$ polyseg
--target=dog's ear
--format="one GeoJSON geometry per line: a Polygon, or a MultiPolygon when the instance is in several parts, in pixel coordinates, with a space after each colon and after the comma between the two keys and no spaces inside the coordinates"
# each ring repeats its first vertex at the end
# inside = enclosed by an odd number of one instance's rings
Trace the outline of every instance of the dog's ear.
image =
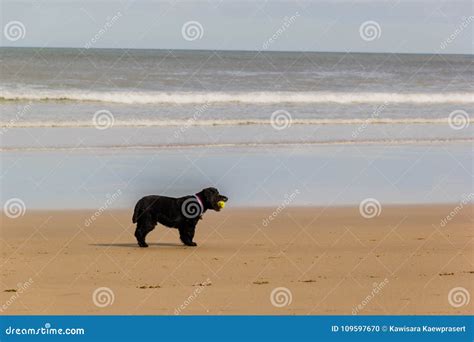
{"type": "Polygon", "coordinates": [[[206,188],[201,191],[201,192],[197,194],[202,198],[204,204],[207,209],[212,209],[218,211],[219,209],[217,202],[218,202],[218,198],[219,194],[216,188],[209,187],[211,188],[206,188]]]}
{"type": "Polygon", "coordinates": [[[203,189],[200,193],[204,196],[209,199],[211,199],[212,196],[215,196],[219,194],[218,190],[216,188],[212,187],[208,187],[208,188],[203,189]]]}
{"type": "Polygon", "coordinates": [[[213,188],[206,188],[202,190],[201,193],[205,200],[209,203],[211,203],[214,195],[215,195],[213,188]]]}

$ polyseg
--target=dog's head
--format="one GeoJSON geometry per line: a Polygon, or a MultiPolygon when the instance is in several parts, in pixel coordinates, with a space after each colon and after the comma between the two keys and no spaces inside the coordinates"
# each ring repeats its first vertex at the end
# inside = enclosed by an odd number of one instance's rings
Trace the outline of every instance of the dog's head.
{"type": "Polygon", "coordinates": [[[218,203],[219,201],[227,202],[228,198],[225,196],[221,195],[217,189],[213,187],[209,187],[204,189],[200,192],[197,194],[203,202],[203,203],[206,208],[207,209],[211,209],[216,211],[220,211],[221,209],[218,203]]]}

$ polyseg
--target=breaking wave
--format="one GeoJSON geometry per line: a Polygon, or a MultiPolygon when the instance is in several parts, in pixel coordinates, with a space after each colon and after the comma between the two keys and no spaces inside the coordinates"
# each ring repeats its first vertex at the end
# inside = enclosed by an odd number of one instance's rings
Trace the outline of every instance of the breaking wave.
{"type": "Polygon", "coordinates": [[[470,93],[403,93],[371,92],[358,92],[354,93],[348,92],[182,92],[140,91],[118,91],[112,92],[106,91],[60,90],[24,89],[12,90],[0,89],[0,100],[7,101],[69,101],[100,102],[128,104],[195,104],[230,103],[267,104],[290,103],[298,104],[317,103],[335,103],[339,104],[368,103],[397,103],[430,104],[452,103],[463,104],[474,103],[474,94],[470,93]]]}

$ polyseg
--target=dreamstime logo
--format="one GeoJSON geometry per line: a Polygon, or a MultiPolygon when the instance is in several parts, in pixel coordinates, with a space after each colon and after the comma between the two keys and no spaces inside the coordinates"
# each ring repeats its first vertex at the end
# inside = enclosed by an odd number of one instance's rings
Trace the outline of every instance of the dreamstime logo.
{"type": "Polygon", "coordinates": [[[14,219],[24,215],[26,212],[26,206],[24,202],[21,199],[17,198],[11,198],[5,202],[3,209],[6,216],[12,219],[14,219]]]}
{"type": "Polygon", "coordinates": [[[279,308],[287,306],[291,304],[292,302],[292,295],[291,291],[287,288],[283,287],[278,287],[274,289],[273,290],[270,295],[270,300],[272,305],[279,308]]]}
{"type": "Polygon", "coordinates": [[[371,114],[370,118],[365,119],[363,123],[359,126],[352,132],[352,136],[353,138],[357,138],[368,126],[371,122],[380,117],[381,112],[385,109],[388,103],[386,100],[384,103],[376,107],[374,111],[371,114]]]}
{"type": "Polygon", "coordinates": [[[262,226],[267,227],[270,223],[272,221],[290,204],[295,200],[296,196],[300,194],[300,193],[299,189],[295,189],[295,191],[289,195],[287,193],[283,202],[266,218],[262,220],[262,226]]]}
{"type": "Polygon", "coordinates": [[[115,297],[113,292],[110,288],[106,287],[99,287],[93,292],[92,299],[93,302],[96,306],[101,308],[112,305],[114,302],[115,297]]]}
{"type": "Polygon", "coordinates": [[[474,197],[474,193],[471,193],[466,196],[463,197],[463,198],[458,205],[449,212],[449,214],[444,217],[440,222],[440,227],[444,227],[448,225],[448,224],[468,203],[472,202],[474,197]]]}
{"type": "Polygon", "coordinates": [[[463,17],[463,20],[449,37],[448,37],[440,44],[440,48],[443,50],[447,48],[447,46],[453,42],[469,25],[474,19],[474,16],[470,15],[472,16],[467,17],[463,17]]]}
{"type": "Polygon", "coordinates": [[[205,282],[198,284],[197,283],[197,288],[193,291],[191,295],[186,298],[185,300],[179,307],[175,308],[174,313],[176,315],[180,315],[182,311],[186,309],[198,296],[207,286],[211,286],[212,284],[211,280],[208,277],[205,282]]]}
{"type": "Polygon", "coordinates": [[[113,126],[115,121],[115,119],[113,115],[110,111],[106,110],[98,110],[94,115],[92,120],[95,127],[96,128],[100,130],[104,130],[109,128],[113,126]]]}
{"type": "Polygon", "coordinates": [[[181,207],[181,211],[183,215],[187,218],[192,219],[197,217],[201,215],[201,210],[202,212],[201,206],[197,199],[194,197],[190,197],[184,201],[181,207]]]}
{"type": "Polygon", "coordinates": [[[32,106],[32,102],[30,101],[25,105],[18,110],[14,118],[10,120],[5,124],[2,125],[2,129],[0,131],[0,135],[2,135],[8,131],[11,127],[14,127],[15,123],[19,122],[23,116],[29,112],[31,110],[32,106]]]}
{"type": "Polygon", "coordinates": [[[262,48],[263,50],[267,50],[271,44],[273,44],[279,37],[283,35],[283,34],[296,20],[300,15],[299,12],[295,12],[295,14],[290,17],[284,17],[282,25],[276,30],[274,34],[263,43],[262,48]]]}
{"type": "Polygon", "coordinates": [[[379,201],[374,198],[367,198],[360,202],[359,209],[359,211],[362,217],[369,219],[373,218],[380,215],[382,210],[382,207],[379,201]]]}
{"type": "Polygon", "coordinates": [[[4,312],[6,310],[31,286],[34,282],[32,278],[30,278],[25,282],[21,282],[17,284],[17,289],[13,290],[14,294],[9,298],[7,300],[4,304],[0,306],[0,312],[4,312]]]}
{"type": "Polygon", "coordinates": [[[88,218],[85,220],[84,225],[88,228],[97,218],[101,216],[103,212],[109,208],[122,194],[121,188],[120,190],[119,188],[116,192],[111,195],[109,194],[106,195],[107,198],[104,204],[92,215],[88,218]]]}
{"type": "Polygon", "coordinates": [[[458,308],[467,305],[470,301],[470,294],[467,289],[466,289],[462,287],[456,287],[452,289],[451,289],[448,294],[448,301],[450,305],[456,308],[458,308]]]}
{"type": "Polygon", "coordinates": [[[373,286],[372,290],[359,304],[354,307],[353,306],[352,313],[353,315],[357,315],[359,313],[374,299],[376,295],[378,295],[381,291],[389,282],[389,281],[386,277],[381,283],[374,282],[372,286],[373,286]]]}
{"type": "Polygon", "coordinates": [[[183,38],[188,41],[192,41],[200,39],[203,37],[204,31],[203,26],[197,21],[189,21],[185,23],[184,23],[181,30],[183,38]]]}
{"type": "Polygon", "coordinates": [[[42,326],[34,326],[32,327],[30,323],[28,327],[24,328],[20,328],[13,326],[8,326],[4,331],[6,335],[19,336],[53,336],[61,335],[59,336],[78,335],[85,335],[86,332],[84,328],[59,328],[53,327],[51,323],[47,322],[42,326]]]}
{"type": "Polygon", "coordinates": [[[455,110],[449,114],[448,122],[450,127],[455,130],[460,130],[468,127],[470,123],[470,119],[468,114],[466,111],[462,110],[455,110]]]}
{"type": "Polygon", "coordinates": [[[117,13],[110,18],[111,17],[108,17],[105,23],[93,37],[83,46],[87,49],[89,49],[96,43],[106,34],[108,30],[110,30],[115,23],[116,22],[122,17],[122,13],[121,12],[117,12],[117,13]]]}
{"type": "Polygon", "coordinates": [[[180,135],[188,130],[202,115],[209,107],[211,103],[207,102],[204,105],[197,107],[192,117],[185,121],[185,123],[178,128],[174,133],[174,138],[179,138],[180,135]]]}
{"type": "Polygon", "coordinates": [[[288,111],[284,110],[277,110],[271,114],[271,119],[270,117],[271,125],[272,127],[277,130],[282,130],[291,126],[292,121],[292,117],[290,113],[288,111]]]}
{"type": "Polygon", "coordinates": [[[26,29],[23,23],[19,21],[10,21],[5,25],[4,30],[4,35],[6,39],[13,42],[13,41],[17,41],[24,38],[26,34],[26,29]]]}
{"type": "Polygon", "coordinates": [[[375,21],[366,21],[360,25],[359,30],[360,36],[363,40],[368,41],[372,41],[377,39],[380,38],[381,34],[381,28],[379,24],[375,21]]]}

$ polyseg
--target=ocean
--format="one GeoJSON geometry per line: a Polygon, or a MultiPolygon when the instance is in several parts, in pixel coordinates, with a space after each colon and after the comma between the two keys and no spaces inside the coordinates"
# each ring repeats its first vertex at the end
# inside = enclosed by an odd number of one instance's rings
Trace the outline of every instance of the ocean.
{"type": "Polygon", "coordinates": [[[1,77],[0,82],[0,126],[2,169],[2,198],[26,198],[31,208],[95,208],[120,187],[124,195],[111,206],[128,207],[142,194],[165,193],[178,196],[196,191],[207,185],[216,185],[230,193],[236,206],[277,205],[298,188],[302,193],[294,198],[293,205],[341,205],[355,203],[366,197],[377,197],[386,203],[457,202],[472,185],[469,172],[472,168],[473,125],[469,113],[474,102],[473,82],[474,58],[469,55],[415,55],[295,52],[249,52],[83,49],[0,48],[1,77]],[[357,185],[346,182],[358,173],[365,181],[357,185]]]}

